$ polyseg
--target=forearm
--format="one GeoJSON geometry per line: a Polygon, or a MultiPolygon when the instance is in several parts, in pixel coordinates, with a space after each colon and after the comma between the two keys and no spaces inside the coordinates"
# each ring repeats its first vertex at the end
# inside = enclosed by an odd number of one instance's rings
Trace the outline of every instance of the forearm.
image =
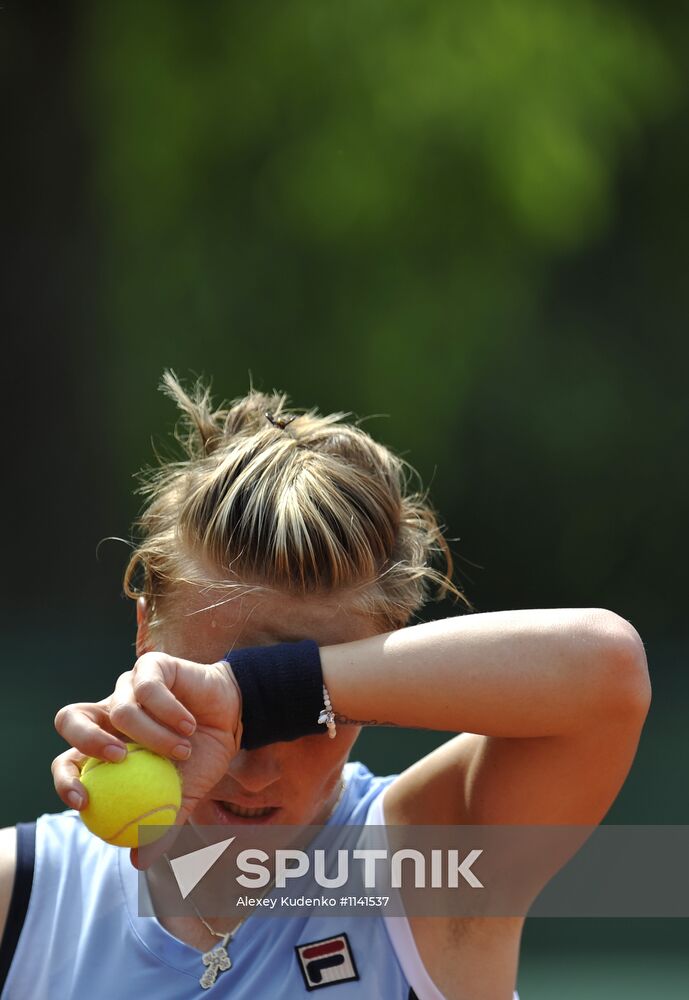
{"type": "Polygon", "coordinates": [[[371,724],[387,724],[506,737],[538,737],[572,732],[613,711],[641,703],[647,695],[648,682],[643,647],[634,629],[616,614],[596,609],[513,611],[470,615],[414,626],[371,638],[320,649],[323,674],[335,713],[341,720],[371,724]]]}

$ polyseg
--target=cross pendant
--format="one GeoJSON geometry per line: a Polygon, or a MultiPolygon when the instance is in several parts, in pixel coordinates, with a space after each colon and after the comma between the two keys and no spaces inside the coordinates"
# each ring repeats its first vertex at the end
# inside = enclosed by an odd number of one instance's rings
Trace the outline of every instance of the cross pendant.
{"type": "Polygon", "coordinates": [[[223,938],[222,942],[206,953],[202,957],[203,964],[208,967],[200,979],[200,984],[204,989],[208,989],[214,985],[219,973],[231,969],[232,963],[226,948],[230,936],[228,932],[223,938]]]}

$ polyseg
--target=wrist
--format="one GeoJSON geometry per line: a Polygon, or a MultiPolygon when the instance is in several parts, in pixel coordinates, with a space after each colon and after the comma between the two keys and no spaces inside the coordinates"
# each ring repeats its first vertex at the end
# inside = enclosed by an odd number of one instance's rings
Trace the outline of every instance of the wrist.
{"type": "Polygon", "coordinates": [[[242,744],[243,732],[243,724],[242,720],[243,714],[242,692],[230,664],[226,659],[218,663],[223,672],[231,706],[230,717],[233,721],[231,727],[233,734],[235,746],[238,751],[242,744]]]}
{"type": "Polygon", "coordinates": [[[323,679],[319,648],[311,639],[295,643],[281,643],[267,646],[230,650],[224,659],[229,666],[229,672],[239,691],[241,708],[241,748],[251,750],[276,742],[288,742],[306,736],[333,730],[334,720],[324,701],[323,679]]]}

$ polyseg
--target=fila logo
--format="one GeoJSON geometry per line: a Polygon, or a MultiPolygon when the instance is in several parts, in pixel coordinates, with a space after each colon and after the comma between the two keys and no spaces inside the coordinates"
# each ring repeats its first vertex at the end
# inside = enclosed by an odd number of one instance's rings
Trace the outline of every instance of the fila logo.
{"type": "Polygon", "coordinates": [[[343,982],[358,980],[359,976],[347,937],[344,933],[337,936],[297,946],[295,948],[306,987],[310,991],[343,982]]]}

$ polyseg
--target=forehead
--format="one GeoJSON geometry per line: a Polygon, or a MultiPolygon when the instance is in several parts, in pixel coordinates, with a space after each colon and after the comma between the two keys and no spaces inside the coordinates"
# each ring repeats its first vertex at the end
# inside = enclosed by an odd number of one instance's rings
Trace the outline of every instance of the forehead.
{"type": "Polygon", "coordinates": [[[161,627],[165,651],[181,657],[204,662],[213,662],[233,647],[272,644],[278,642],[294,642],[307,638],[313,639],[320,646],[340,644],[376,634],[380,629],[371,617],[351,610],[344,594],[337,596],[312,596],[300,598],[272,593],[252,593],[239,596],[221,590],[184,586],[171,598],[163,614],[165,624],[161,627]]]}

